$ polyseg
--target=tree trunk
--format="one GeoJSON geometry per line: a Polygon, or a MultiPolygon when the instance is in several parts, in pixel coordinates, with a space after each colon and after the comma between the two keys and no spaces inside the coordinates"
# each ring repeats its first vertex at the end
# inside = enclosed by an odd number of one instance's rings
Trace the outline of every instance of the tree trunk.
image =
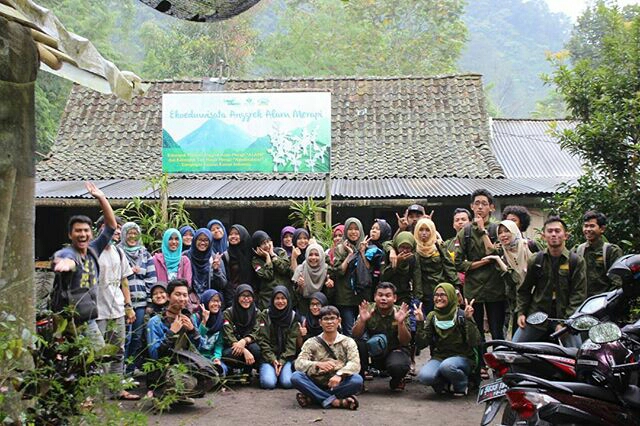
{"type": "Polygon", "coordinates": [[[17,319],[16,327],[25,326],[33,330],[35,322],[34,279],[34,233],[35,211],[34,207],[35,169],[34,163],[35,141],[35,115],[34,96],[35,82],[39,65],[39,59],[36,47],[28,30],[20,25],[0,17],[0,236],[0,310],[13,314],[17,319]]]}

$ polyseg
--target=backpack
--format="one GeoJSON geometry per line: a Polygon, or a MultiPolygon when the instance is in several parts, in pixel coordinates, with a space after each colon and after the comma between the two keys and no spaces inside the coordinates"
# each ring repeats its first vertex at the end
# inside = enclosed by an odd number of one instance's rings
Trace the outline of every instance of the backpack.
{"type": "MultiPolygon", "coordinates": [[[[610,265],[607,265],[607,258],[611,256],[610,251],[612,247],[610,243],[604,242],[603,247],[603,264],[605,268],[605,272],[607,270],[610,265]]],[[[585,250],[587,246],[587,242],[583,243],[582,243],[577,247],[576,252],[579,256],[584,257],[585,250]]]]}
{"type": "MultiPolygon", "coordinates": [[[[543,277],[544,251],[539,251],[536,255],[534,264],[537,281],[541,281],[543,277]]],[[[578,260],[579,260],[578,254],[570,251],[569,262],[569,270],[568,279],[569,285],[571,285],[572,273],[576,269],[578,260]]]]}
{"type": "MultiPolygon", "coordinates": [[[[464,250],[467,260],[469,260],[470,256],[471,236],[472,224],[467,224],[464,228],[464,250]]],[[[489,237],[492,243],[495,243],[497,240],[497,234],[498,224],[494,223],[490,223],[486,229],[488,232],[489,237]]]]}

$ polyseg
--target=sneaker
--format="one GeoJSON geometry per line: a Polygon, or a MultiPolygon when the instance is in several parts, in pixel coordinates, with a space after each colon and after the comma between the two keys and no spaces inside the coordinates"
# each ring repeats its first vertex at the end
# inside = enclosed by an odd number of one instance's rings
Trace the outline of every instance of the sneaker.
{"type": "Polygon", "coordinates": [[[195,401],[193,398],[189,397],[181,397],[181,398],[177,400],[175,404],[178,405],[182,405],[191,406],[195,405],[195,401]]]}
{"type": "Polygon", "coordinates": [[[466,388],[462,391],[454,391],[453,394],[454,397],[463,397],[467,395],[468,393],[468,387],[464,387],[466,388]]]}

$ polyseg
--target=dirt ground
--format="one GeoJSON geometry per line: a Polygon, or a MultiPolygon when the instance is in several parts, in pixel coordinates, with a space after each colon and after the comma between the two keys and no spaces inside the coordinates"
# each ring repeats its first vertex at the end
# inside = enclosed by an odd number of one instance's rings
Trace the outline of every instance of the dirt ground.
{"type": "MultiPolygon", "coordinates": [[[[296,390],[277,389],[272,391],[260,390],[256,378],[250,386],[237,386],[227,391],[208,394],[203,399],[197,399],[195,406],[179,407],[161,415],[149,416],[149,424],[170,426],[187,425],[230,425],[234,424],[251,425],[299,425],[316,423],[327,425],[399,425],[401,421],[403,425],[468,425],[479,424],[485,406],[476,404],[476,389],[467,396],[460,398],[438,395],[415,380],[407,385],[404,391],[399,393],[388,391],[388,378],[376,378],[365,383],[369,391],[358,396],[361,407],[356,411],[340,409],[300,408],[295,399],[296,390]]],[[[424,353],[418,360],[417,365],[421,367],[428,359],[428,354],[424,353]]]]}

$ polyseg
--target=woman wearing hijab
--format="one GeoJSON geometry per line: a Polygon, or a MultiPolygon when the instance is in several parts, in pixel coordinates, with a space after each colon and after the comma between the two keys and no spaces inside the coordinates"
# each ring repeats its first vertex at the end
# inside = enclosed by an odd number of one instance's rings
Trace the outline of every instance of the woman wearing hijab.
{"type": "MultiPolygon", "coordinates": [[[[523,237],[516,223],[511,220],[503,220],[498,227],[498,239],[501,250],[501,255],[491,255],[486,258],[493,259],[497,268],[501,269],[501,275],[505,283],[507,298],[509,305],[509,313],[511,318],[512,334],[517,330],[516,295],[516,288],[523,282],[527,272],[527,262],[532,253],[527,239],[523,237]]],[[[506,327],[508,327],[509,321],[505,321],[506,327]]]]}
{"type": "Polygon", "coordinates": [[[212,254],[221,254],[227,251],[228,247],[228,237],[226,229],[222,223],[222,222],[216,219],[211,219],[207,224],[207,229],[209,229],[212,235],[212,254]]]}
{"type": "Polygon", "coordinates": [[[309,313],[306,318],[306,323],[307,333],[305,337],[307,339],[320,335],[323,331],[323,330],[320,324],[320,312],[321,308],[328,305],[328,298],[321,292],[314,292],[309,298],[309,313]]]}
{"type": "Polygon", "coordinates": [[[182,251],[183,253],[187,251],[188,251],[192,244],[195,232],[192,226],[187,225],[182,227],[179,230],[182,237],[182,251]]]}
{"type": "Polygon", "coordinates": [[[416,264],[413,281],[414,285],[414,297],[422,304],[425,309],[424,314],[430,312],[433,308],[433,292],[437,284],[448,281],[459,288],[460,284],[456,269],[450,257],[439,240],[437,231],[434,223],[428,218],[424,217],[418,220],[414,229],[414,238],[416,242],[416,255],[415,253],[416,264]]]}
{"type": "Polygon", "coordinates": [[[310,236],[309,232],[303,228],[299,228],[294,231],[292,241],[293,247],[290,262],[290,266],[292,273],[305,259],[306,249],[309,244],[310,236]]]}
{"type": "Polygon", "coordinates": [[[240,367],[244,369],[246,373],[250,373],[251,369],[258,365],[261,359],[261,352],[260,347],[257,342],[258,331],[258,325],[257,321],[258,311],[254,302],[254,295],[253,288],[248,284],[241,284],[236,289],[232,299],[232,306],[226,309],[223,314],[223,332],[224,344],[223,357],[230,365],[240,367]]]}
{"type": "Polygon", "coordinates": [[[222,273],[219,263],[212,267],[211,260],[212,247],[211,243],[212,239],[212,233],[206,228],[200,228],[195,232],[193,244],[189,250],[185,255],[190,259],[192,271],[192,287],[200,298],[204,292],[210,288],[214,288],[220,291],[226,286],[226,279],[222,273]]]}
{"type": "Polygon", "coordinates": [[[228,238],[228,248],[223,258],[227,280],[227,284],[224,295],[228,305],[233,298],[237,286],[241,284],[250,284],[255,292],[254,273],[251,265],[252,253],[252,240],[250,234],[244,226],[236,224],[229,229],[228,238]]]}
{"type": "Polygon", "coordinates": [[[279,251],[282,251],[286,253],[287,259],[291,258],[293,247],[293,235],[296,229],[292,226],[285,226],[281,231],[280,236],[280,240],[281,244],[280,247],[276,248],[276,254],[280,255],[279,251]]]}
{"type": "Polygon", "coordinates": [[[305,255],[305,261],[297,267],[293,274],[292,281],[296,287],[299,296],[297,305],[301,314],[306,316],[309,312],[308,310],[311,296],[318,292],[333,288],[333,282],[328,273],[328,268],[325,259],[325,254],[322,246],[316,243],[312,243],[307,247],[305,255]]]}
{"type": "Polygon", "coordinates": [[[201,319],[198,326],[201,337],[201,345],[199,348],[200,353],[212,360],[219,374],[226,375],[227,371],[227,367],[222,361],[222,355],[224,343],[223,334],[223,296],[217,291],[213,289],[209,289],[204,292],[201,297],[202,304],[201,307],[201,319]]]}
{"type": "Polygon", "coordinates": [[[189,287],[189,297],[188,310],[196,313],[199,309],[200,302],[191,285],[192,281],[192,275],[191,262],[187,256],[182,256],[181,251],[182,242],[180,232],[174,228],[169,228],[163,235],[162,246],[161,251],[157,253],[153,256],[153,260],[156,271],[157,280],[165,283],[178,278],[186,279],[189,287]]]}
{"type": "Polygon", "coordinates": [[[253,256],[251,261],[251,265],[257,277],[257,286],[259,289],[259,298],[258,305],[259,309],[264,309],[268,308],[274,288],[278,285],[286,284],[290,292],[293,288],[291,282],[291,272],[289,268],[289,260],[282,251],[280,255],[276,255],[271,238],[266,232],[259,230],[252,235],[253,256]]]}
{"type": "Polygon", "coordinates": [[[358,314],[358,306],[364,300],[369,300],[372,288],[362,285],[367,282],[358,276],[358,262],[364,262],[366,267],[365,251],[369,240],[365,238],[362,225],[359,219],[351,217],[345,221],[345,231],[342,243],[335,249],[335,259],[332,274],[335,280],[335,303],[341,314],[343,334],[350,337],[354,322],[358,314]]]}
{"type": "Polygon", "coordinates": [[[469,377],[478,364],[478,353],[477,348],[480,343],[480,335],[477,327],[473,319],[473,300],[467,303],[464,310],[459,308],[455,287],[448,283],[441,283],[436,286],[433,293],[435,310],[428,314],[425,321],[421,306],[414,309],[418,328],[416,339],[419,348],[430,346],[431,358],[420,370],[418,376],[419,383],[432,387],[436,393],[445,393],[451,384],[454,397],[467,395],[469,377]]]}
{"type": "Polygon", "coordinates": [[[301,325],[291,303],[289,291],[285,286],[276,286],[271,297],[269,308],[261,312],[259,319],[259,335],[258,339],[262,353],[263,362],[260,366],[260,386],[264,389],[275,389],[278,384],[283,388],[288,389],[292,388],[291,379],[293,372],[293,364],[297,351],[297,343],[301,325]]]}
{"type": "Polygon", "coordinates": [[[331,248],[326,251],[329,261],[329,265],[333,267],[335,258],[335,251],[338,246],[342,243],[344,232],[344,225],[340,224],[333,229],[332,234],[332,241],[333,243],[331,248]]]}
{"type": "Polygon", "coordinates": [[[133,373],[136,367],[141,365],[140,350],[143,342],[145,309],[147,305],[147,300],[150,296],[149,290],[157,281],[154,262],[151,255],[143,245],[140,237],[141,233],[140,227],[135,222],[127,222],[122,226],[120,247],[123,251],[134,274],[128,277],[128,283],[131,296],[131,305],[135,312],[135,320],[133,324],[127,325],[127,330],[125,348],[125,359],[133,358],[135,362],[127,364],[127,373],[133,373]]]}
{"type": "Polygon", "coordinates": [[[386,263],[385,252],[383,246],[384,243],[392,239],[392,230],[389,224],[383,219],[375,219],[369,234],[369,243],[365,253],[365,259],[367,260],[372,277],[372,282],[371,287],[375,288],[380,281],[380,277],[383,269],[386,263]]]}
{"type": "Polygon", "coordinates": [[[396,286],[397,304],[405,303],[410,306],[412,305],[412,282],[416,264],[415,251],[416,243],[412,234],[407,231],[402,231],[395,236],[392,242],[392,246],[397,256],[397,261],[394,266],[388,259],[383,269],[381,281],[390,282],[396,286]]]}

